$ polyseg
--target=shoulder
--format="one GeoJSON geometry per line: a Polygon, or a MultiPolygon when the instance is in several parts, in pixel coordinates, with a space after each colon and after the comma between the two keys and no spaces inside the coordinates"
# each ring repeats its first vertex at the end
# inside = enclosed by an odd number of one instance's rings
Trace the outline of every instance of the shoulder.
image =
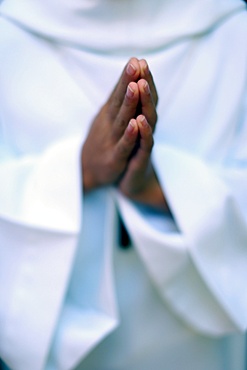
{"type": "Polygon", "coordinates": [[[247,72],[247,44],[246,40],[247,36],[247,11],[243,11],[235,14],[220,23],[209,32],[199,39],[200,50],[203,54],[203,58],[209,63],[214,64],[218,72],[222,76],[225,74],[228,80],[230,73],[234,77],[235,73],[240,74],[244,79],[247,72]]]}
{"type": "Polygon", "coordinates": [[[247,11],[243,11],[233,15],[224,21],[217,27],[213,33],[215,39],[215,43],[218,44],[219,51],[222,50],[227,54],[237,57],[236,51],[238,55],[242,54],[247,56],[247,44],[246,40],[247,34],[247,11]]]}
{"type": "Polygon", "coordinates": [[[26,32],[25,32],[4,18],[0,16],[0,56],[2,57],[5,53],[17,51],[22,48],[23,42],[27,41],[28,38],[26,32]]]}
{"type": "Polygon", "coordinates": [[[38,61],[42,60],[42,55],[46,52],[51,51],[51,46],[48,41],[17,25],[0,16],[0,60],[1,70],[5,68],[10,71],[13,64],[17,68],[21,67],[22,63],[26,63],[28,61],[38,61]]]}

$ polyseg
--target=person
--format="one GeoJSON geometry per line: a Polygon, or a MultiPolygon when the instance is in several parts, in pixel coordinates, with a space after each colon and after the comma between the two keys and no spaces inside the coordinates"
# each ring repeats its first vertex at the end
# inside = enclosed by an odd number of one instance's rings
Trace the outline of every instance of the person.
{"type": "Polygon", "coordinates": [[[148,370],[153,369],[176,370],[243,370],[245,350],[244,335],[247,322],[247,301],[245,290],[247,275],[247,151],[246,147],[247,129],[247,48],[244,35],[247,31],[247,16],[244,2],[240,0],[89,0],[4,0],[0,7],[0,234],[0,357],[11,370],[148,370]],[[119,216],[124,224],[131,241],[129,249],[119,247],[119,216]]]}

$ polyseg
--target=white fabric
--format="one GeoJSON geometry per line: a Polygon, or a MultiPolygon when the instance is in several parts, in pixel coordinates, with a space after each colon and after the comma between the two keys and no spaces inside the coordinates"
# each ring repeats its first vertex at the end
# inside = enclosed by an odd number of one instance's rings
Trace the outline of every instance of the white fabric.
{"type": "Polygon", "coordinates": [[[0,22],[0,179],[0,355],[12,370],[70,370],[80,362],[78,369],[117,370],[128,368],[138,370],[162,369],[164,362],[167,370],[187,369],[194,370],[244,370],[243,332],[247,324],[247,301],[245,290],[247,275],[247,203],[246,141],[247,137],[246,86],[247,47],[243,35],[247,30],[247,19],[242,2],[237,0],[213,1],[159,1],[151,14],[148,1],[115,2],[105,1],[57,2],[5,0],[1,6],[3,15],[0,22]],[[79,159],[82,145],[94,116],[112,89],[133,49],[148,60],[156,82],[160,98],[158,108],[159,118],[155,135],[153,162],[173,215],[159,214],[130,202],[111,188],[104,188],[83,196],[79,159]],[[124,252],[116,251],[117,237],[116,207],[121,213],[136,249],[124,252]],[[142,20],[150,13],[154,20],[146,35],[147,25],[142,20]],[[95,29],[95,22],[107,16],[107,22],[95,29]],[[113,32],[115,19],[119,21],[121,33],[113,32]],[[136,37],[129,39],[130,23],[136,37]],[[126,8],[130,15],[130,22],[124,20],[126,8]],[[97,349],[84,358],[98,344],[97,349]],[[136,15],[138,22],[132,26],[136,15]]]}
{"type": "Polygon", "coordinates": [[[235,13],[244,10],[244,4],[239,0],[152,0],[75,0],[71,1],[67,0],[24,0],[20,1],[14,0],[4,0],[2,7],[2,13],[22,26],[49,38],[84,49],[98,51],[105,54],[113,51],[120,54],[127,53],[149,52],[158,49],[184,38],[207,32],[216,25],[235,13]]]}

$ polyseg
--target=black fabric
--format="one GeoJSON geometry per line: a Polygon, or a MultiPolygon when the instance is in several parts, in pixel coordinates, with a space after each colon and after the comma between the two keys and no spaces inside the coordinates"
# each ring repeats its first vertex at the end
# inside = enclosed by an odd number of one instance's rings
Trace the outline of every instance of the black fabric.
{"type": "Polygon", "coordinates": [[[126,249],[130,248],[131,244],[130,238],[125,226],[120,216],[119,217],[119,244],[120,248],[125,249],[126,249]]]}

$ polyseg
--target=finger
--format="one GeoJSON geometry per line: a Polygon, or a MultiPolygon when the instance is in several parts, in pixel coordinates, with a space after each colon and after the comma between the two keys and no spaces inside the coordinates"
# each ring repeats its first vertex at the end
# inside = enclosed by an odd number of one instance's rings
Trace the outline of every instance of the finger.
{"type": "Polygon", "coordinates": [[[139,62],[141,73],[140,71],[140,76],[143,80],[144,78],[148,83],[150,87],[151,92],[155,106],[157,106],[158,100],[158,95],[157,91],[152,74],[150,70],[147,62],[145,59],[141,59],[139,62]]]}
{"type": "Polygon", "coordinates": [[[128,125],[125,130],[123,135],[119,141],[115,149],[115,156],[116,160],[121,161],[125,160],[127,161],[131,155],[133,150],[134,150],[137,140],[138,136],[138,125],[136,120],[135,119],[131,119],[128,124],[128,125]]]}
{"type": "Polygon", "coordinates": [[[137,58],[131,58],[125,67],[120,78],[111,95],[108,101],[108,105],[109,113],[111,118],[114,119],[118,113],[119,110],[122,105],[125,95],[128,84],[133,81],[137,81],[140,75],[140,67],[139,62],[137,58]]]}
{"type": "Polygon", "coordinates": [[[129,164],[129,168],[130,172],[137,173],[141,174],[143,171],[145,172],[150,161],[150,156],[152,151],[153,145],[153,140],[152,129],[150,125],[148,123],[144,115],[139,115],[136,120],[138,128],[139,136],[139,144],[134,156],[132,157],[130,162],[129,164]]]}
{"type": "Polygon", "coordinates": [[[139,129],[140,137],[140,146],[138,152],[142,153],[147,153],[148,155],[148,157],[151,153],[153,145],[153,137],[152,128],[149,124],[145,116],[143,115],[139,115],[136,120],[139,129]]]}
{"type": "Polygon", "coordinates": [[[116,118],[114,121],[112,129],[113,129],[113,133],[114,137],[118,140],[123,134],[131,118],[135,117],[136,116],[136,112],[139,101],[139,89],[137,83],[133,82],[131,82],[128,86],[125,94],[123,102],[120,108],[116,118]]]}
{"type": "Polygon", "coordinates": [[[141,107],[141,113],[144,115],[151,126],[153,131],[154,131],[155,126],[157,119],[157,113],[156,109],[151,92],[149,85],[147,81],[143,79],[142,79],[138,81],[138,86],[140,95],[141,107]]]}

